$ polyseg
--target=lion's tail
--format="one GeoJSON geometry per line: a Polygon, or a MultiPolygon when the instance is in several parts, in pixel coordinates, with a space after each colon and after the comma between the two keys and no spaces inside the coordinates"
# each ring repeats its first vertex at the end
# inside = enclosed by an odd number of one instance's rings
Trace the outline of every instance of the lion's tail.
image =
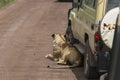
{"type": "Polygon", "coordinates": [[[58,65],[56,66],[48,65],[47,67],[51,69],[65,69],[74,68],[80,66],[77,64],[73,64],[75,65],[65,65],[67,66],[63,65],[59,66],[58,65]]]}

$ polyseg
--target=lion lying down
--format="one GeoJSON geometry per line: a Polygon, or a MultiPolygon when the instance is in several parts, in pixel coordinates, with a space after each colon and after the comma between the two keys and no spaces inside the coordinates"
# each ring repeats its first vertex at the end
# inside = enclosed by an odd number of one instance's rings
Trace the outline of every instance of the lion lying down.
{"type": "Polygon", "coordinates": [[[53,69],[57,68],[55,69],[62,68],[69,68],[76,67],[82,64],[82,60],[83,56],[80,54],[76,48],[69,44],[67,42],[64,35],[60,34],[54,34],[52,35],[53,41],[53,53],[51,54],[47,54],[45,57],[49,59],[53,60],[57,62],[57,64],[64,65],[71,64],[68,66],[52,66],[48,65],[49,68],[55,68],[53,69]]]}

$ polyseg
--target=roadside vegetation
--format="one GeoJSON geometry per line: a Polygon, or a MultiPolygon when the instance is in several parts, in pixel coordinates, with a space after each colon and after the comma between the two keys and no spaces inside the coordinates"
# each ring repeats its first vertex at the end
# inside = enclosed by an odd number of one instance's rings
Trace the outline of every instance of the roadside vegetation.
{"type": "Polygon", "coordinates": [[[6,5],[6,4],[10,4],[8,3],[12,2],[16,0],[0,0],[0,8],[6,5]]]}

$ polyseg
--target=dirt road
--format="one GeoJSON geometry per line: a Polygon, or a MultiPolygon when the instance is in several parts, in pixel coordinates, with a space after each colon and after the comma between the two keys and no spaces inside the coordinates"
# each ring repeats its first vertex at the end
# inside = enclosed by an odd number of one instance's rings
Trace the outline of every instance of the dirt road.
{"type": "Polygon", "coordinates": [[[85,80],[83,74],[83,68],[69,69],[49,69],[46,67],[49,63],[50,64],[54,65],[55,63],[51,61],[44,58],[45,54],[52,53],[52,41],[51,34],[56,33],[64,33],[67,26],[67,11],[71,5],[71,3],[69,2],[58,2],[55,0],[16,0],[16,2],[5,7],[1,9],[0,10],[0,80],[85,80]]]}

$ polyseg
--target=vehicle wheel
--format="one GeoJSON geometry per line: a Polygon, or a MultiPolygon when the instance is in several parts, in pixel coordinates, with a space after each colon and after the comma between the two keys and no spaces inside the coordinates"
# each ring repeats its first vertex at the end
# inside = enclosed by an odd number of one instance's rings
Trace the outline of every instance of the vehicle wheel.
{"type": "Polygon", "coordinates": [[[71,43],[69,44],[74,44],[80,42],[74,38],[71,28],[71,26],[69,25],[66,31],[66,35],[65,33],[67,41],[71,43]]]}
{"type": "Polygon", "coordinates": [[[90,52],[89,42],[87,40],[85,47],[86,45],[86,52],[84,56],[84,71],[85,77],[89,79],[93,79],[98,78],[98,73],[96,67],[91,67],[90,64],[90,56],[92,56],[88,53],[90,52]]]}

